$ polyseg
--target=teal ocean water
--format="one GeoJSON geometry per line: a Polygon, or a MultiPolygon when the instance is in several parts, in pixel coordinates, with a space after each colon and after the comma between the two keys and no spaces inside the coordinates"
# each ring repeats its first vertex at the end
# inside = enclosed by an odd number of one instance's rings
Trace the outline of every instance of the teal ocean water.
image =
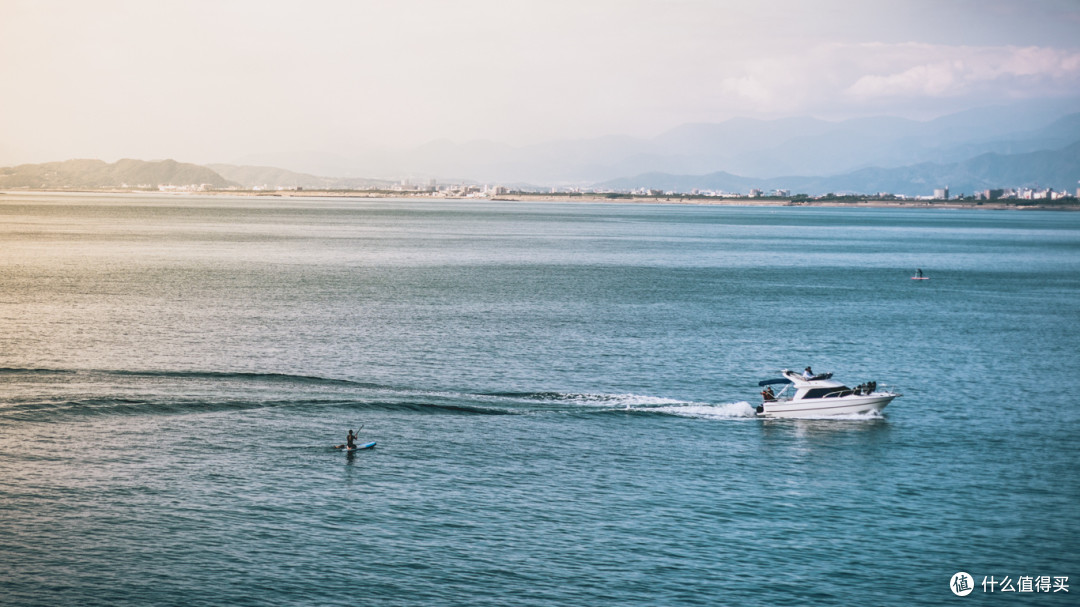
{"type": "Polygon", "coordinates": [[[1080,407],[1073,384],[1080,368],[1080,213],[588,204],[8,193],[0,197],[0,605],[330,605],[935,605],[958,601],[1043,605],[1075,604],[1080,573],[1080,407]],[[871,379],[904,393],[879,416],[802,420],[757,420],[758,381],[806,364],[855,385],[871,379]],[[987,592],[980,583],[989,578],[1068,577],[1069,592],[987,592]],[[330,448],[359,426],[376,449],[348,455],[330,448]],[[974,595],[956,598],[948,582],[958,570],[973,575],[974,595]],[[910,280],[917,267],[931,280],[910,280]]]}

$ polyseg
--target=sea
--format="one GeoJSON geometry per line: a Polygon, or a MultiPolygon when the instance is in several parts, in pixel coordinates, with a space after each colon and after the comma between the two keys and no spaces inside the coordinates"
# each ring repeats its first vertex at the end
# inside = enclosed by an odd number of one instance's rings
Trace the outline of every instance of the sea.
{"type": "Polygon", "coordinates": [[[1080,590],[1080,400],[1080,213],[1018,210],[526,202],[465,200],[9,192],[0,196],[0,606],[252,605],[523,606],[1076,604],[1080,590]],[[760,382],[807,366],[854,386],[867,381],[903,393],[880,414],[798,420],[756,418],[760,382]],[[336,449],[351,428],[377,447],[351,454],[336,449]]]}

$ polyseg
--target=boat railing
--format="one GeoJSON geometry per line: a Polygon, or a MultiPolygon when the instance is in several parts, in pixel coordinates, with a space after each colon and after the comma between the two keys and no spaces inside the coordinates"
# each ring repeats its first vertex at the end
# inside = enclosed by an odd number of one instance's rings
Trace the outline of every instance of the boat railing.
{"type": "Polygon", "coordinates": [[[872,394],[887,395],[892,395],[897,396],[901,395],[901,394],[896,387],[886,384],[877,384],[872,394]]]}

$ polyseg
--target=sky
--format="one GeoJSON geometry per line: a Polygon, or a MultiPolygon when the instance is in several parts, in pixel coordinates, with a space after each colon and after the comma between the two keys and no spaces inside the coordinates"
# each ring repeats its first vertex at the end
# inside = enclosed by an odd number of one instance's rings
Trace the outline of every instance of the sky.
{"type": "Polygon", "coordinates": [[[1074,0],[467,0],[218,0],[212,1],[0,0],[0,166],[76,158],[169,158],[196,163],[227,162],[299,150],[314,153],[412,147],[443,138],[458,142],[487,140],[516,145],[610,135],[654,136],[683,123],[720,122],[734,117],[773,118],[808,115],[830,120],[883,115],[926,119],[990,103],[1080,96],[1080,1],[1074,0]]]}

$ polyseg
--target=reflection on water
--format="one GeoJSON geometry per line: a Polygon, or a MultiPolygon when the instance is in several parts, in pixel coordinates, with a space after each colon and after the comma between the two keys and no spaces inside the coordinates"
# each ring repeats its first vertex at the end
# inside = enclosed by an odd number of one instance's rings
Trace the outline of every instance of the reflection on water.
{"type": "Polygon", "coordinates": [[[795,448],[804,453],[817,450],[844,450],[853,449],[860,451],[881,446],[889,441],[893,424],[885,417],[877,415],[860,419],[829,419],[825,418],[805,419],[762,419],[763,442],[767,445],[776,445],[785,448],[795,448]]]}

